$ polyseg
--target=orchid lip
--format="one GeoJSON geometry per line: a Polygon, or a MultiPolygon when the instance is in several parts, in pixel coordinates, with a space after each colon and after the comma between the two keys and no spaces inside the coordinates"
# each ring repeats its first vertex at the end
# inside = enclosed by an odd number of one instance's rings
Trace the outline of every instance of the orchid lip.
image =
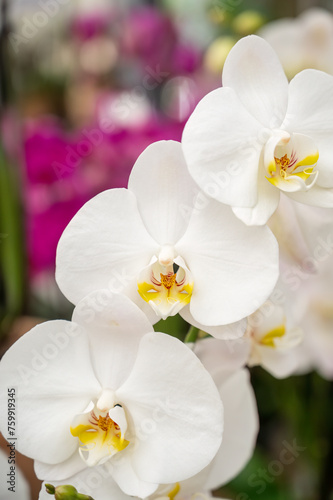
{"type": "MultiPolygon", "coordinates": [[[[93,408],[85,413],[77,415],[73,420],[70,429],[72,436],[79,438],[79,452],[80,456],[87,466],[95,466],[104,463],[114,455],[127,447],[129,443],[124,437],[127,430],[127,422],[124,409],[119,405],[115,405],[112,409],[102,411],[93,403],[93,408]]],[[[92,408],[90,404],[88,408],[92,408]]]]}
{"type": "MultiPolygon", "coordinates": [[[[190,302],[193,289],[193,280],[190,272],[182,258],[178,257],[170,262],[166,265],[161,265],[161,260],[159,255],[159,259],[153,258],[151,264],[141,271],[138,280],[138,291],[141,297],[150,305],[157,315],[164,319],[168,317],[177,314],[184,306],[190,302]]],[[[171,256],[170,250],[167,255],[171,256]]],[[[164,252],[165,257],[167,252],[164,252]]]]}
{"type": "Polygon", "coordinates": [[[316,146],[311,138],[302,134],[294,134],[287,136],[283,130],[271,137],[267,142],[264,151],[264,164],[266,171],[266,177],[269,182],[283,191],[288,192],[307,191],[313,187],[318,177],[318,173],[315,169],[319,156],[316,146]]]}

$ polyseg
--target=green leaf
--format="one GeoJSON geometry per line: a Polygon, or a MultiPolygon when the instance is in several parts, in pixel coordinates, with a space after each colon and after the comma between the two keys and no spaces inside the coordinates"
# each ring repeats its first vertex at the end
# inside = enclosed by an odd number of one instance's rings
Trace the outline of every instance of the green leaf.
{"type": "Polygon", "coordinates": [[[8,164],[3,151],[0,145],[0,265],[4,298],[4,308],[0,312],[0,335],[3,336],[8,330],[10,324],[13,319],[22,312],[25,295],[25,259],[22,216],[18,187],[19,183],[14,169],[8,164]]]}

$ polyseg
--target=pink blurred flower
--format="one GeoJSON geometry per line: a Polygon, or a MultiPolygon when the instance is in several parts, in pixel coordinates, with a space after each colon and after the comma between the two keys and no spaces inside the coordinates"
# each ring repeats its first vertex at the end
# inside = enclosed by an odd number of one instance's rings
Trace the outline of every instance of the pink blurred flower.
{"type": "Polygon", "coordinates": [[[85,41],[94,37],[102,34],[108,31],[114,19],[114,15],[112,9],[97,9],[96,11],[86,12],[80,12],[76,14],[71,23],[71,33],[77,40],[81,41],[85,41]]]}
{"type": "Polygon", "coordinates": [[[163,139],[180,140],[183,124],[164,119],[154,114],[138,127],[119,126],[109,133],[102,131],[97,123],[73,134],[66,133],[58,121],[50,117],[26,124],[24,140],[25,166],[26,170],[25,181],[25,208],[28,258],[31,278],[35,278],[42,271],[54,269],[56,246],[61,235],[70,220],[86,201],[101,191],[116,187],[126,187],[130,171],[138,156],[150,143],[163,139]]]}
{"type": "Polygon", "coordinates": [[[67,159],[70,149],[74,147],[74,143],[61,128],[59,123],[53,119],[49,117],[27,124],[24,131],[25,181],[24,199],[26,222],[28,261],[31,277],[47,268],[53,269],[57,242],[63,230],[69,221],[88,198],[88,194],[80,177],[75,169],[68,166],[63,171],[60,178],[56,165],[66,165],[67,159]]]}
{"type": "Polygon", "coordinates": [[[165,70],[170,64],[172,53],[177,41],[177,34],[174,26],[170,18],[155,8],[151,7],[133,8],[124,20],[122,30],[122,52],[128,56],[141,59],[144,65],[149,65],[153,66],[158,65],[165,70]]]}
{"type": "MultiPolygon", "coordinates": [[[[122,31],[120,37],[121,52],[124,57],[135,59],[140,62],[142,72],[146,71],[148,66],[150,72],[156,72],[157,75],[164,74],[164,80],[169,76],[192,73],[197,70],[201,63],[201,55],[199,50],[194,46],[182,40],[174,22],[172,18],[154,7],[142,7],[133,9],[123,21],[122,31]]],[[[157,79],[159,85],[162,82],[157,79]]]]}

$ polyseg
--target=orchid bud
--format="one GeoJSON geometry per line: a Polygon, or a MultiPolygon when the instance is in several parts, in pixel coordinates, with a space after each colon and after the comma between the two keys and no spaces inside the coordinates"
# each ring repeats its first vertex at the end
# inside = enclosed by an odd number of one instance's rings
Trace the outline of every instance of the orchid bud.
{"type": "Polygon", "coordinates": [[[45,485],[47,493],[54,495],[55,495],[55,500],[92,500],[94,499],[90,496],[85,495],[78,493],[78,492],[76,488],[70,485],[62,485],[55,487],[53,485],[47,484],[45,485]]]}

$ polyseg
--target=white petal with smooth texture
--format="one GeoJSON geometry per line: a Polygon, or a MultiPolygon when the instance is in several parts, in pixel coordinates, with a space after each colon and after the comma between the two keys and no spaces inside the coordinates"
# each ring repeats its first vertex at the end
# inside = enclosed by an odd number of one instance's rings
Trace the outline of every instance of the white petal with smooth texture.
{"type": "Polygon", "coordinates": [[[314,185],[307,191],[301,191],[289,193],[284,193],[288,196],[297,202],[306,204],[311,206],[325,208],[333,208],[333,188],[325,188],[318,185],[314,185]]]}
{"type": "Polygon", "coordinates": [[[297,132],[309,136],[314,140],[319,152],[319,159],[317,164],[318,174],[317,184],[322,187],[333,187],[333,166],[332,162],[333,150],[332,146],[333,124],[333,76],[317,70],[305,70],[294,77],[289,86],[289,99],[287,113],[282,128],[290,132],[297,132]]]}
{"type": "Polygon", "coordinates": [[[144,313],[128,298],[124,295],[113,293],[105,289],[93,292],[79,302],[73,313],[73,320],[85,329],[88,335],[91,348],[91,358],[95,373],[101,385],[105,389],[109,388],[114,391],[121,385],[130,373],[136,357],[139,344],[144,334],[154,331],[151,324],[144,313]]]}
{"type": "Polygon", "coordinates": [[[110,472],[123,492],[131,496],[136,496],[141,498],[145,498],[152,494],[156,491],[158,484],[144,481],[136,472],[133,466],[133,452],[136,450],[129,445],[126,450],[113,458],[115,458],[112,464],[105,464],[110,466],[110,472]]]}
{"type": "Polygon", "coordinates": [[[146,231],[138,210],[136,200],[132,192],[124,189],[112,189],[101,193],[88,202],[81,208],[68,225],[60,238],[57,250],[56,275],[57,282],[64,295],[75,304],[95,289],[108,288],[112,291],[119,292],[136,285],[137,276],[140,270],[147,265],[159,246],[146,231]]]}
{"type": "Polygon", "coordinates": [[[219,395],[210,376],[198,359],[187,346],[176,339],[161,333],[148,334],[142,339],[136,361],[131,374],[117,394],[131,415],[136,429],[137,442],[132,462],[134,469],[140,478],[148,482],[169,483],[183,480],[198,472],[210,462],[220,445],[223,425],[222,406],[219,395]]]}
{"type": "MultiPolygon", "coordinates": [[[[67,483],[75,487],[80,494],[88,495],[97,500],[129,500],[129,498],[118,486],[109,474],[106,466],[99,466],[92,469],[85,469],[84,471],[73,476],[68,479],[67,483]]],[[[50,500],[51,496],[46,492],[45,483],[50,483],[56,486],[64,484],[62,481],[53,481],[47,480],[43,485],[39,495],[39,500],[50,500]]]]}
{"type": "Polygon", "coordinates": [[[224,65],[222,77],[222,82],[223,86],[232,88],[250,114],[266,127],[271,128],[275,128],[279,127],[283,120],[287,109],[288,91],[288,81],[286,77],[281,64],[276,54],[270,45],[260,37],[252,35],[241,39],[231,50],[224,65]]]}
{"type": "Polygon", "coordinates": [[[329,246],[325,248],[325,241],[329,243],[332,232],[333,209],[315,208],[309,206],[305,206],[293,201],[290,197],[285,197],[287,202],[284,212],[281,215],[282,225],[285,225],[290,220],[294,227],[297,226],[299,233],[296,238],[293,230],[288,240],[289,244],[292,243],[292,247],[298,248],[297,242],[301,242],[304,246],[306,251],[298,252],[303,260],[303,266],[306,258],[314,256],[317,263],[324,262],[328,257],[331,251],[329,246]]]}
{"type": "Polygon", "coordinates": [[[259,428],[258,413],[256,401],[254,393],[251,384],[248,370],[243,369],[236,372],[232,375],[222,384],[218,386],[225,410],[224,414],[225,424],[223,440],[220,448],[210,467],[209,475],[204,486],[210,490],[218,488],[220,485],[225,484],[235,477],[245,466],[251,457],[255,447],[256,439],[259,428]]]}
{"type": "Polygon", "coordinates": [[[17,450],[30,457],[49,464],[55,464],[69,458],[77,447],[77,441],[71,436],[70,426],[73,415],[82,412],[100,389],[100,385],[95,377],[91,363],[87,335],[79,326],[66,321],[59,320],[44,323],[37,326],[23,336],[6,352],[0,363],[1,397],[1,429],[4,435],[6,426],[4,406],[7,406],[7,392],[9,384],[17,389],[17,419],[19,423],[17,435],[17,450]]]}
{"type": "MultiPolygon", "coordinates": [[[[205,339],[196,343],[194,347],[194,351],[212,376],[215,383],[218,388],[225,410],[225,423],[223,439],[218,453],[209,465],[195,477],[201,488],[208,489],[215,489],[219,486],[229,481],[238,474],[252,455],[258,430],[258,413],[255,398],[251,384],[248,371],[243,368],[247,361],[250,347],[249,339],[245,338],[232,341],[221,341],[214,339],[205,339]]],[[[193,478],[186,482],[190,484],[193,478]]]]}
{"type": "Polygon", "coordinates": [[[277,53],[289,80],[298,72],[305,68],[304,66],[302,54],[304,53],[304,29],[300,22],[299,22],[293,18],[282,18],[265,24],[257,33],[260,37],[266,40],[277,53]]]}
{"type": "Polygon", "coordinates": [[[258,176],[258,199],[257,204],[253,207],[249,208],[233,207],[233,211],[236,216],[246,224],[250,226],[253,225],[265,225],[269,219],[278,207],[280,197],[280,193],[277,187],[273,186],[265,177],[265,172],[262,165],[260,165],[258,176]]]}
{"type": "Polygon", "coordinates": [[[185,125],[182,140],[184,154],[190,173],[200,188],[209,196],[223,203],[234,206],[253,206],[257,200],[257,176],[260,153],[267,136],[261,134],[263,126],[248,113],[233,90],[228,88],[220,88],[209,93],[201,100],[185,125]]]}
{"type": "Polygon", "coordinates": [[[247,316],[253,312],[266,300],[273,289],[278,277],[278,245],[273,235],[267,227],[249,227],[235,217],[230,208],[211,200],[204,209],[193,214],[186,233],[176,246],[177,251],[182,255],[194,278],[194,286],[190,306],[190,311],[194,319],[203,325],[216,326],[233,323],[247,316]]]}
{"type": "Polygon", "coordinates": [[[35,460],[34,463],[34,469],[37,477],[42,480],[46,480],[49,482],[60,480],[62,485],[71,476],[75,474],[79,473],[87,468],[79,453],[77,448],[72,455],[66,460],[60,463],[55,464],[51,465],[35,460]]]}
{"type": "Polygon", "coordinates": [[[209,334],[218,339],[235,339],[243,336],[246,330],[246,319],[241,320],[231,324],[216,326],[209,326],[201,324],[194,319],[190,311],[190,307],[187,306],[180,311],[181,317],[190,324],[209,334]]]}
{"type": "Polygon", "coordinates": [[[188,213],[193,209],[193,201],[198,191],[198,188],[189,174],[182,150],[181,144],[175,141],[159,141],[147,147],[137,160],[130,175],[128,187],[136,196],[140,213],[147,230],[152,237],[161,245],[172,245],[180,238],[185,231],[188,223],[188,213]]]}
{"type": "Polygon", "coordinates": [[[209,338],[198,341],[195,344],[194,351],[195,353],[214,379],[218,375],[220,380],[219,372],[223,371],[227,376],[245,367],[250,353],[251,346],[247,337],[246,337],[234,340],[220,340],[209,338]]]}

